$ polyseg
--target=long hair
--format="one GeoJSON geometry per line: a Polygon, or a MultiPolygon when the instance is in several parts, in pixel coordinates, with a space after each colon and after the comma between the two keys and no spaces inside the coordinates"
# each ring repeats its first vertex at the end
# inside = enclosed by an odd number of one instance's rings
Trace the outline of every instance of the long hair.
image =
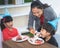
{"type": "Polygon", "coordinates": [[[48,4],[44,4],[40,1],[39,0],[37,1],[38,0],[34,1],[31,3],[31,9],[36,7],[40,9],[44,8],[42,9],[44,9],[50,6],[48,4]]]}
{"type": "Polygon", "coordinates": [[[1,31],[5,28],[6,28],[4,24],[4,23],[8,22],[13,21],[12,17],[10,16],[6,16],[2,18],[1,21],[1,31]]]}

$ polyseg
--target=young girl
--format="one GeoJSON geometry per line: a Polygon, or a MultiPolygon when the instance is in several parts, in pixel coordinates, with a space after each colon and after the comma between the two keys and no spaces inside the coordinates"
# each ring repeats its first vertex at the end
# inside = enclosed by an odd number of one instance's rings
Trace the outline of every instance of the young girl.
{"type": "Polygon", "coordinates": [[[2,18],[1,21],[1,30],[3,35],[3,39],[4,41],[9,40],[16,36],[19,36],[17,29],[13,27],[13,20],[11,16],[6,16],[2,18]]]}

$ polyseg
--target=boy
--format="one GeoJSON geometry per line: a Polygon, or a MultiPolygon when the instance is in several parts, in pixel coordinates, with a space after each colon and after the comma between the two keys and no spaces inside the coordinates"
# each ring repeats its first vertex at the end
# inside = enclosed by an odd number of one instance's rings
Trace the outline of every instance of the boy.
{"type": "Polygon", "coordinates": [[[46,42],[47,42],[57,47],[58,47],[58,44],[56,40],[53,36],[55,34],[55,30],[53,26],[49,23],[47,23],[43,24],[43,26],[41,28],[40,33],[40,37],[42,37],[45,41],[46,42]]]}

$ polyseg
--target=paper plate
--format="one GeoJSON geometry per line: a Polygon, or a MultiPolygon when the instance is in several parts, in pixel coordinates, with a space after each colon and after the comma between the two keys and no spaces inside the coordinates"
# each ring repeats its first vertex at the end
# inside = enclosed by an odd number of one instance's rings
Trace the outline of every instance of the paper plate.
{"type": "Polygon", "coordinates": [[[30,38],[29,37],[28,42],[34,45],[40,45],[44,43],[44,40],[41,38],[30,38]]]}
{"type": "Polygon", "coordinates": [[[23,38],[20,40],[16,40],[17,37],[12,38],[13,41],[20,42],[26,41],[28,38],[28,36],[24,35],[20,36],[23,38]]]}

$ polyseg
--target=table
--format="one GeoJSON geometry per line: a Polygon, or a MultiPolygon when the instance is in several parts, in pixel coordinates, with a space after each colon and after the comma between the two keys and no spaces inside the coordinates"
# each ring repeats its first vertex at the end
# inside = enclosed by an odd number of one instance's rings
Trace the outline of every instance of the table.
{"type": "Polygon", "coordinates": [[[50,44],[46,43],[45,43],[41,45],[33,45],[31,44],[27,41],[22,42],[18,43],[11,40],[7,41],[4,41],[3,44],[3,48],[58,48],[50,44]]]}

